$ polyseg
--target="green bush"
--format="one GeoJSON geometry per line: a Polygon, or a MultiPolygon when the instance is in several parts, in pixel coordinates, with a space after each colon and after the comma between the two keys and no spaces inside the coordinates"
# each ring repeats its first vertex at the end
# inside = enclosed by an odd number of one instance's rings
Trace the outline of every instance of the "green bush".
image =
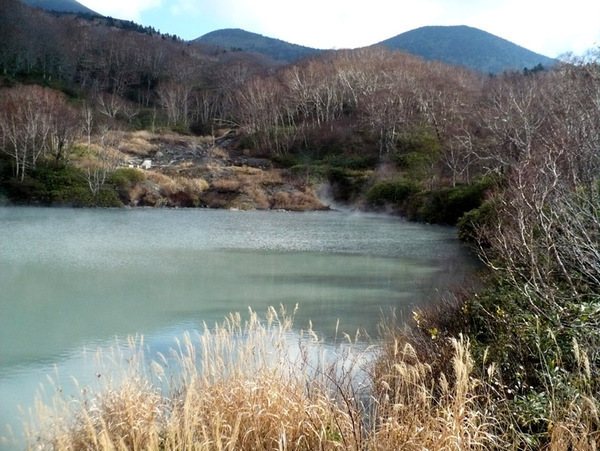
{"type": "Polygon", "coordinates": [[[284,168],[292,168],[300,165],[304,166],[305,160],[308,160],[297,154],[289,154],[276,155],[270,158],[277,166],[284,168]]]}
{"type": "Polygon", "coordinates": [[[390,158],[409,178],[421,181],[431,177],[436,170],[435,165],[439,161],[442,149],[441,145],[437,137],[433,134],[425,130],[420,130],[413,134],[409,134],[398,139],[396,146],[397,150],[390,158]]]}
{"type": "Polygon", "coordinates": [[[89,206],[109,208],[122,207],[123,205],[117,194],[114,190],[110,189],[103,189],[93,197],[93,204],[89,206]]]}
{"type": "Polygon", "coordinates": [[[480,231],[486,230],[488,224],[491,224],[496,221],[496,207],[493,198],[485,200],[479,207],[466,212],[457,223],[458,233],[459,239],[464,242],[470,244],[476,244],[480,246],[487,246],[481,235],[480,231]]]}
{"type": "MultiPolygon", "coordinates": [[[[366,195],[367,200],[371,205],[378,206],[386,205],[390,206],[411,220],[437,224],[455,225],[464,214],[480,206],[490,185],[490,181],[484,180],[476,183],[427,191],[422,191],[416,182],[403,178],[397,178],[378,182],[369,189],[366,195]]],[[[465,237],[469,233],[466,229],[467,222],[465,222],[465,237]]]]}
{"type": "Polygon", "coordinates": [[[44,185],[40,181],[30,177],[25,177],[23,181],[18,180],[14,178],[8,178],[2,182],[2,194],[10,203],[19,204],[37,204],[44,203],[43,200],[46,196],[46,191],[44,185]]]}
{"type": "Polygon", "coordinates": [[[63,197],[54,199],[53,204],[66,205],[74,207],[87,208],[97,207],[106,208],[122,207],[123,205],[114,189],[107,188],[101,189],[98,193],[94,194],[90,191],[88,187],[78,186],[72,186],[61,193],[63,197]]]}
{"type": "Polygon", "coordinates": [[[115,186],[115,188],[120,189],[126,189],[144,180],[145,180],[146,176],[144,172],[138,169],[134,168],[119,168],[112,173],[108,180],[108,182],[115,186]]]}
{"type": "Polygon", "coordinates": [[[328,167],[326,172],[328,181],[331,187],[334,200],[341,202],[350,202],[357,198],[363,190],[364,186],[368,179],[368,175],[365,171],[348,169],[349,168],[337,167],[328,167]]]}
{"type": "Polygon", "coordinates": [[[87,185],[80,170],[71,166],[48,164],[41,164],[35,169],[29,172],[23,181],[12,180],[5,185],[8,189],[8,197],[15,202],[34,203],[48,205],[56,205],[73,204],[73,199],[81,197],[78,192],[88,190],[87,185]]]}
{"type": "Polygon", "coordinates": [[[439,224],[444,224],[455,225],[462,216],[467,212],[479,207],[483,199],[485,187],[480,184],[471,184],[431,191],[424,194],[422,198],[422,202],[418,209],[416,219],[420,221],[439,224]]]}
{"type": "Polygon", "coordinates": [[[377,183],[370,188],[367,193],[367,201],[373,205],[380,206],[387,204],[393,204],[398,206],[410,200],[413,196],[419,192],[419,188],[416,183],[400,178],[396,179],[390,180],[385,180],[377,183]]]}
{"type": "Polygon", "coordinates": [[[95,195],[90,191],[88,184],[81,170],[73,166],[63,165],[51,164],[40,164],[35,169],[30,171],[23,181],[10,178],[3,180],[1,192],[10,203],[25,204],[56,205],[64,205],[78,207],[115,207],[123,206],[114,188],[109,184],[95,195]]]}
{"type": "Polygon", "coordinates": [[[326,164],[332,167],[349,169],[352,170],[363,170],[375,168],[378,162],[378,158],[374,155],[354,154],[343,154],[341,155],[327,155],[323,160],[326,164]]]}
{"type": "Polygon", "coordinates": [[[138,184],[146,179],[146,174],[141,170],[134,168],[119,168],[112,173],[107,181],[106,188],[111,188],[122,202],[126,204],[129,203],[131,190],[138,184]]]}

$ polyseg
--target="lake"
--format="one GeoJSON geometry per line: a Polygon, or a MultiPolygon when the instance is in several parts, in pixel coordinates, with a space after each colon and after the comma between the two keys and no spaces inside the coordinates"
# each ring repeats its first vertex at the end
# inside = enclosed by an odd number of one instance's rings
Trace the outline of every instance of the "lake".
{"type": "Polygon", "coordinates": [[[92,210],[8,207],[0,208],[0,436],[6,435],[8,424],[18,436],[21,425],[17,405],[26,410],[32,407],[36,391],[49,375],[74,376],[84,381],[94,373],[86,354],[92,350],[111,346],[117,337],[124,340],[131,335],[142,335],[151,350],[166,350],[185,332],[218,322],[231,312],[247,313],[249,308],[261,314],[281,305],[291,312],[298,304],[294,327],[305,328],[311,321],[314,329],[325,341],[334,342],[345,332],[353,336],[359,328],[374,337],[382,317],[395,310],[399,316],[408,315],[417,306],[430,301],[454,284],[460,284],[477,264],[466,248],[457,241],[455,228],[409,223],[392,216],[346,212],[308,212],[304,213],[189,209],[96,209],[92,210]]]}

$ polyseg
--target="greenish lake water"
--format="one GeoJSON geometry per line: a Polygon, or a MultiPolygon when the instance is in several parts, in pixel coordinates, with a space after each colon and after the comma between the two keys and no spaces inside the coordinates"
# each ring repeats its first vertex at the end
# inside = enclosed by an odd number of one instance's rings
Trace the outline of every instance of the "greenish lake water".
{"type": "Polygon", "coordinates": [[[104,348],[131,335],[143,335],[151,351],[166,351],[182,333],[220,322],[230,312],[248,312],[249,308],[263,315],[269,306],[285,306],[289,312],[298,304],[294,327],[305,328],[311,320],[315,331],[327,341],[335,343],[336,325],[339,321],[338,335],[362,329],[374,337],[381,318],[395,309],[399,316],[408,315],[415,306],[430,301],[453,284],[460,284],[476,265],[472,256],[457,240],[454,228],[408,223],[394,217],[340,212],[313,212],[303,213],[250,211],[137,209],[94,210],[0,207],[0,436],[7,434],[7,424],[19,435],[22,421],[17,404],[27,411],[33,404],[35,393],[50,373],[85,381],[93,376],[94,368],[83,351],[104,348]]]}

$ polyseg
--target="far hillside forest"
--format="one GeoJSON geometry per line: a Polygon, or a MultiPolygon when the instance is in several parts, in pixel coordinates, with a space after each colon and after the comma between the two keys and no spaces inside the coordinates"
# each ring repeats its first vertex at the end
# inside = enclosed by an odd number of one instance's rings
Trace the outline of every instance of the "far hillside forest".
{"type": "MultiPolygon", "coordinates": [[[[466,286],[437,310],[415,313],[411,330],[397,333],[428,363],[434,378],[452,368],[450,337],[470,336],[475,376],[495,384],[495,394],[479,402],[498,419],[491,429],[521,450],[570,441],[566,449],[591,449],[600,443],[599,397],[600,365],[600,48],[581,56],[566,56],[551,69],[540,66],[512,69],[492,76],[376,46],[362,49],[327,51],[289,63],[277,62],[264,55],[179,38],[112,19],[42,12],[14,0],[0,1],[0,192],[3,203],[72,206],[146,206],[311,209],[339,205],[398,214],[409,220],[453,225],[486,265],[485,287],[476,293],[466,286]],[[137,168],[147,158],[154,166],[145,170],[137,168]]],[[[388,355],[390,372],[400,355],[388,355]]]]}

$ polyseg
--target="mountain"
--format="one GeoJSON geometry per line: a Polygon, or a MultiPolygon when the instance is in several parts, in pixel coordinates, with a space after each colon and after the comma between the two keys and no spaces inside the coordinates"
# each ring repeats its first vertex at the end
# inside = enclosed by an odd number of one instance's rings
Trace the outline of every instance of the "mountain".
{"type": "Polygon", "coordinates": [[[20,0],[24,3],[30,6],[52,12],[69,13],[86,14],[95,16],[99,16],[101,15],[74,0],[20,0]]]}
{"type": "MultiPolygon", "coordinates": [[[[436,60],[450,64],[461,66],[484,73],[499,73],[506,70],[515,70],[532,69],[540,64],[547,68],[555,65],[555,60],[532,51],[492,34],[476,28],[465,26],[426,26],[400,34],[376,44],[392,50],[402,50],[428,60],[436,60]]],[[[263,54],[282,62],[293,62],[304,57],[321,53],[322,50],[302,46],[239,29],[221,29],[201,36],[194,41],[230,49],[263,54]]]]}
{"type": "Polygon", "coordinates": [[[206,34],[194,40],[196,42],[214,45],[228,49],[259,53],[266,55],[275,60],[283,62],[293,62],[302,58],[320,53],[322,50],[311,48],[289,43],[278,39],[266,37],[259,34],[250,32],[240,29],[221,29],[206,34]]]}
{"type": "Polygon", "coordinates": [[[548,57],[531,51],[500,37],[476,28],[465,26],[425,26],[398,35],[377,44],[392,50],[402,50],[412,54],[420,56],[427,60],[436,60],[455,65],[464,66],[477,71],[487,73],[499,73],[503,71],[512,69],[521,70],[525,68],[533,68],[539,64],[547,68],[553,66],[556,61],[548,57]]]}
{"type": "MultiPolygon", "coordinates": [[[[540,65],[547,68],[555,65],[555,60],[527,49],[497,36],[479,29],[462,25],[464,26],[426,26],[409,31],[375,44],[393,50],[405,51],[428,60],[436,60],[446,63],[466,67],[480,72],[496,74],[506,70],[516,70],[531,69],[540,65]]],[[[268,37],[240,29],[221,29],[206,34],[191,42],[213,45],[228,50],[239,51],[266,56],[280,63],[291,63],[300,59],[323,52],[322,50],[289,43],[282,40],[268,37]]],[[[75,13],[96,16],[101,16],[74,0],[21,0],[22,3],[49,11],[75,13]]],[[[115,26],[114,19],[111,25],[115,26]]]]}

